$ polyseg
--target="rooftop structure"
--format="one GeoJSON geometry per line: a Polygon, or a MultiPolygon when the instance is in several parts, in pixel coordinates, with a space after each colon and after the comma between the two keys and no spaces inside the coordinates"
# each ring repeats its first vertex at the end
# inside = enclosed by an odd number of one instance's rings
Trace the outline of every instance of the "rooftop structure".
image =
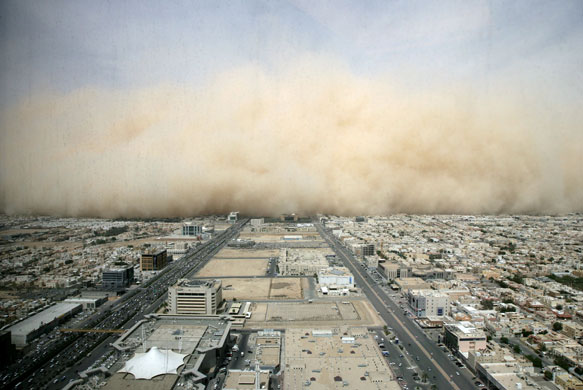
{"type": "Polygon", "coordinates": [[[126,362],[124,367],[118,372],[126,372],[132,374],[137,379],[151,379],[159,375],[168,374],[177,374],[177,369],[184,364],[184,359],[187,355],[177,353],[171,350],[161,350],[154,346],[146,353],[136,353],[134,357],[126,362]]]}
{"type": "Polygon", "coordinates": [[[376,389],[400,389],[399,385],[393,378],[386,360],[382,355],[380,350],[365,328],[321,329],[287,329],[285,336],[285,373],[284,390],[290,390],[301,389],[308,384],[312,390],[352,388],[361,390],[376,389]]]}
{"type": "Polygon", "coordinates": [[[222,390],[246,390],[267,389],[269,388],[270,372],[266,370],[251,371],[247,370],[229,370],[222,390]]]}
{"type": "Polygon", "coordinates": [[[197,317],[170,315],[158,315],[142,321],[137,324],[112,345],[121,352],[121,359],[111,368],[118,372],[110,378],[104,388],[106,390],[139,390],[143,389],[162,390],[182,387],[187,383],[206,383],[208,374],[214,371],[217,363],[225,354],[230,341],[231,323],[215,316],[197,317]]]}

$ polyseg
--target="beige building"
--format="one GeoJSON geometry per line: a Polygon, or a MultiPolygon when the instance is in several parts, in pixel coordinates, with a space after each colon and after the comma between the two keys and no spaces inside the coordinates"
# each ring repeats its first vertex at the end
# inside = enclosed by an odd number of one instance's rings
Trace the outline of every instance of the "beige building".
{"type": "Polygon", "coordinates": [[[555,375],[555,384],[565,390],[583,390],[583,382],[570,374],[566,372],[564,372],[555,375]]]}
{"type": "Polygon", "coordinates": [[[218,308],[222,302],[222,284],[221,280],[191,280],[181,279],[173,286],[168,289],[168,309],[171,314],[186,314],[209,315],[216,314],[218,308]]]}
{"type": "Polygon", "coordinates": [[[268,389],[270,381],[270,372],[267,370],[249,371],[251,370],[229,370],[222,390],[245,390],[268,389]]]}
{"type": "Polygon", "coordinates": [[[389,261],[383,263],[379,263],[379,270],[386,278],[390,280],[394,280],[400,278],[407,278],[411,276],[411,268],[407,266],[397,262],[387,262],[389,261]]]}
{"type": "Polygon", "coordinates": [[[562,328],[562,333],[571,338],[578,339],[582,337],[583,337],[583,326],[578,323],[571,321],[564,321],[563,323],[562,321],[563,330],[562,328]]]}
{"type": "Polygon", "coordinates": [[[323,253],[318,251],[310,250],[303,250],[281,249],[278,265],[282,275],[289,276],[315,275],[322,269],[327,268],[329,264],[323,253]]]}
{"type": "Polygon", "coordinates": [[[476,351],[485,350],[487,347],[487,341],[485,332],[481,329],[474,328],[471,323],[465,322],[461,322],[459,323],[446,325],[444,328],[445,331],[444,342],[449,348],[455,351],[458,351],[463,354],[467,354],[471,351],[476,351]]]}
{"type": "Polygon", "coordinates": [[[430,289],[430,284],[424,281],[420,278],[414,277],[408,278],[400,278],[396,279],[394,283],[398,286],[401,291],[416,290],[423,290],[430,289]]]}

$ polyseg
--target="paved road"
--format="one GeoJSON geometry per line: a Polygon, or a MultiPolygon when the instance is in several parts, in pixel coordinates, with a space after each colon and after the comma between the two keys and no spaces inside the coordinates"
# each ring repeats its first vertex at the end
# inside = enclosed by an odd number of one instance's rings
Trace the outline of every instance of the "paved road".
{"type": "Polygon", "coordinates": [[[419,327],[403,314],[402,310],[390,299],[384,290],[373,281],[369,275],[363,275],[352,254],[337,241],[321,224],[316,222],[315,225],[322,236],[349,270],[353,273],[355,280],[387,325],[392,328],[404,347],[412,356],[419,357],[418,365],[420,375],[424,370],[428,375],[432,384],[436,385],[439,390],[451,389],[458,390],[466,390],[475,388],[472,379],[472,375],[465,368],[461,369],[454,364],[435,343],[431,342],[419,327]]]}
{"type": "MultiPolygon", "coordinates": [[[[156,309],[165,298],[168,286],[174,284],[178,278],[187,277],[195,272],[235,236],[248,219],[240,221],[229,229],[218,234],[208,242],[193,249],[181,259],[172,263],[140,288],[129,291],[112,305],[104,306],[79,324],[79,328],[119,329],[123,327],[127,329],[146,314],[156,309]]],[[[44,349],[39,353],[31,355],[2,371],[8,372],[0,383],[0,388],[40,388],[57,389],[62,387],[71,379],[77,377],[75,370],[84,369],[90,365],[103,354],[113,336],[105,334],[92,333],[78,334],[58,334],[52,331],[59,343],[53,343],[52,349],[44,349]]]]}

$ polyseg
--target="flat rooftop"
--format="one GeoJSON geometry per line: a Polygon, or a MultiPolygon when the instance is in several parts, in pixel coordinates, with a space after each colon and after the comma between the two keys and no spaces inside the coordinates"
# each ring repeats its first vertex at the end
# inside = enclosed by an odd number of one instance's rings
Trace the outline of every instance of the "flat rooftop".
{"type": "MultiPolygon", "coordinates": [[[[144,321],[133,328],[131,333],[122,335],[114,344],[123,349],[122,358],[115,363],[111,369],[112,374],[103,390],[139,390],[144,389],[169,390],[186,379],[180,374],[191,370],[198,371],[197,362],[207,353],[215,354],[215,348],[221,348],[230,333],[231,323],[216,316],[208,316],[192,317],[176,315],[160,315],[144,321]],[[178,353],[187,354],[184,365],[178,367],[178,374],[165,374],[157,376],[149,380],[142,379],[136,380],[132,374],[119,372],[127,360],[131,359],[137,352],[147,351],[155,346],[162,350],[169,349],[178,353]]],[[[188,373],[188,377],[193,378],[188,373]]]]}
{"type": "Polygon", "coordinates": [[[58,303],[26,319],[8,328],[12,334],[21,335],[25,335],[39,328],[43,325],[51,322],[57,318],[67,314],[81,305],[78,303],[69,303],[61,302],[63,303],[58,303]]]}
{"type": "Polygon", "coordinates": [[[260,371],[260,372],[240,370],[229,370],[228,374],[225,380],[223,390],[251,390],[267,388],[267,386],[269,379],[269,371],[260,371]],[[259,386],[255,385],[259,384],[259,386]]]}
{"type": "Polygon", "coordinates": [[[373,389],[401,389],[394,379],[388,364],[377,345],[363,326],[352,328],[304,329],[287,329],[285,335],[285,390],[304,388],[308,383],[311,389],[338,389],[355,388],[364,390],[373,389]]]}

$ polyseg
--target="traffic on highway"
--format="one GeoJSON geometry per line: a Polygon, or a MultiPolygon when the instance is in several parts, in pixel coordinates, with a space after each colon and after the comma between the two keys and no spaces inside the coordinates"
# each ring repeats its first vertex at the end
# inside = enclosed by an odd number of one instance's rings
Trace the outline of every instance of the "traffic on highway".
{"type": "MultiPolygon", "coordinates": [[[[10,366],[3,368],[0,372],[0,388],[13,389],[41,388],[56,389],[62,388],[66,383],[77,377],[77,371],[92,364],[99,354],[91,354],[94,349],[105,349],[114,338],[108,333],[62,333],[55,329],[37,341],[29,353],[10,366]]],[[[164,300],[169,286],[175,284],[177,280],[192,275],[233,238],[237,235],[248,219],[242,219],[207,242],[191,250],[180,259],[170,264],[142,286],[129,291],[111,305],[106,305],[96,312],[76,324],[76,328],[91,329],[128,329],[145,315],[156,310],[164,300]]]]}
{"type": "MultiPolygon", "coordinates": [[[[364,273],[362,269],[358,266],[353,254],[343,246],[319,223],[314,223],[320,233],[344,264],[353,274],[358,285],[375,308],[378,314],[392,331],[401,344],[402,351],[399,355],[415,357],[413,363],[409,363],[405,367],[419,375],[426,375],[428,383],[435,384],[439,388],[461,390],[476,388],[472,380],[472,375],[465,370],[460,373],[460,367],[455,364],[440,347],[436,342],[431,341],[418,325],[407,314],[407,310],[395,303],[387,290],[386,283],[383,287],[378,283],[382,281],[380,275],[364,273]]],[[[398,378],[404,376],[396,374],[402,372],[403,362],[396,362],[400,358],[386,356],[389,360],[401,366],[390,365],[398,378]]],[[[401,383],[403,387],[410,386],[406,383],[401,383]]],[[[413,382],[417,382],[414,378],[413,382]]]]}

